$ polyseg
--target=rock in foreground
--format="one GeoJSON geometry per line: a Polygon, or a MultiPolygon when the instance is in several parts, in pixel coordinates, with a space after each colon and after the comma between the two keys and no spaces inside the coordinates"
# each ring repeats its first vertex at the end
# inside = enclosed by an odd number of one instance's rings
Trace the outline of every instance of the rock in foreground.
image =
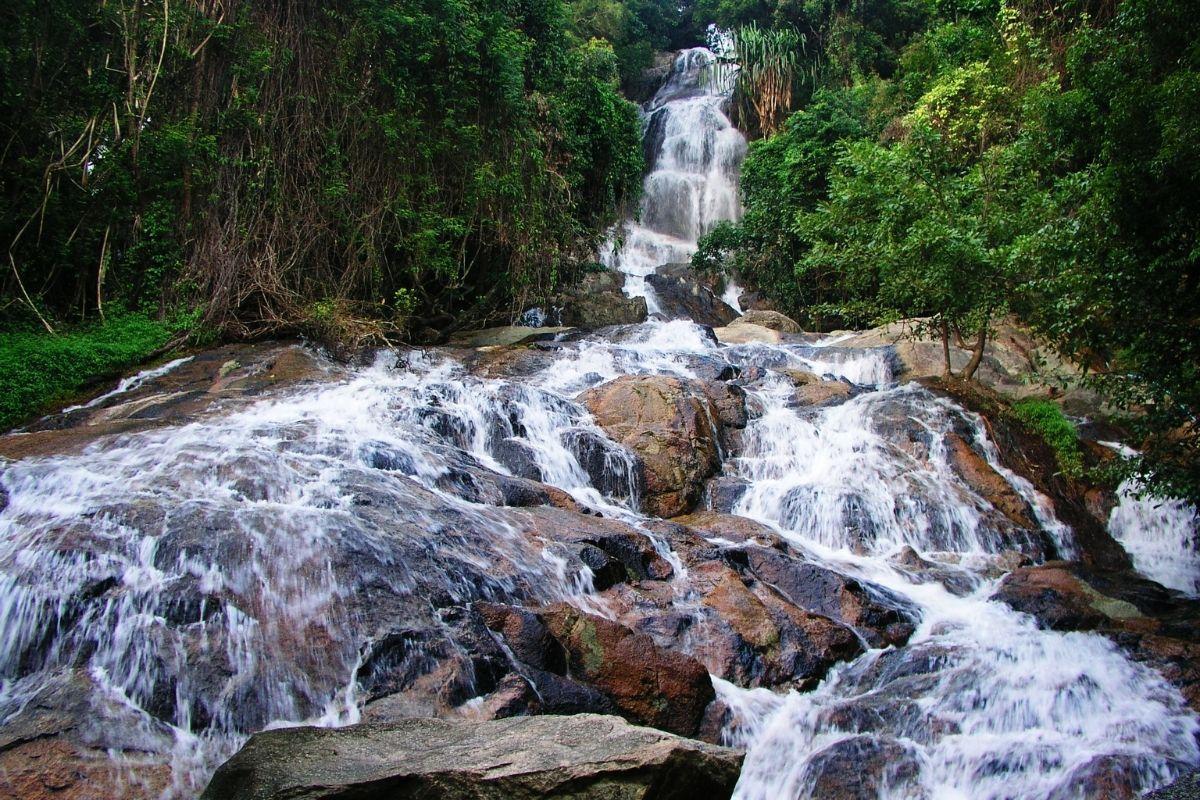
{"type": "Polygon", "coordinates": [[[596,715],[509,718],[495,721],[412,719],[384,725],[362,725],[339,729],[297,728],[255,734],[241,751],[219,768],[201,800],[249,800],[354,798],[358,800],[416,798],[585,798],[644,800],[729,797],[738,778],[742,757],[738,752],[631,725],[618,718],[596,715]]]}

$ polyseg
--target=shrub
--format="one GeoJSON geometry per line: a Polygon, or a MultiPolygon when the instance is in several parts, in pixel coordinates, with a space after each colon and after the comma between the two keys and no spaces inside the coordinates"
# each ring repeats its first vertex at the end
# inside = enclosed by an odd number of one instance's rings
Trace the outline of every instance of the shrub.
{"type": "Polygon", "coordinates": [[[1028,430],[1041,436],[1054,451],[1061,471],[1071,477],[1080,477],[1083,471],[1083,460],[1078,433],[1074,425],[1063,413],[1058,405],[1049,400],[1027,399],[1014,404],[1012,408],[1014,414],[1028,430]]]}

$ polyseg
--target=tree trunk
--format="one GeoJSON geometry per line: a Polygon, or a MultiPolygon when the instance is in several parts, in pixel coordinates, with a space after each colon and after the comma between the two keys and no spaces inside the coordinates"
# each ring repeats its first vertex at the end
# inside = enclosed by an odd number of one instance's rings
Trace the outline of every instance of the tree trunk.
{"type": "Polygon", "coordinates": [[[974,349],[973,347],[972,356],[962,374],[962,378],[967,381],[972,380],[981,362],[987,340],[987,323],[986,321],[980,326],[974,349]]]}
{"type": "Polygon", "coordinates": [[[943,321],[941,325],[941,338],[944,361],[944,367],[943,378],[948,379],[952,377],[952,368],[950,350],[950,341],[949,326],[948,322],[943,321]]]}

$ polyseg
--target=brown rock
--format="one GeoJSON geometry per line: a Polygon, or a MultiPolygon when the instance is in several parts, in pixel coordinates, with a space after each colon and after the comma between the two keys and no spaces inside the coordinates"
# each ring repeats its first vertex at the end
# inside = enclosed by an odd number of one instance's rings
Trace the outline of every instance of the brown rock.
{"type": "Polygon", "coordinates": [[[716,696],[707,671],[699,662],[688,656],[659,647],[649,636],[638,634],[615,622],[586,614],[568,604],[557,604],[541,611],[540,615],[555,638],[567,650],[571,675],[594,686],[612,698],[623,716],[632,721],[683,735],[693,735],[698,731],[706,707],[716,696]]]}
{"type": "Polygon", "coordinates": [[[794,401],[797,405],[804,406],[819,407],[838,404],[850,398],[853,392],[850,384],[842,380],[826,380],[812,373],[794,369],[782,370],[796,386],[794,401]]]}
{"type": "Polygon", "coordinates": [[[1015,524],[1030,531],[1037,528],[1028,504],[998,472],[959,435],[952,433],[945,436],[951,463],[955,470],[972,489],[1015,524]]]}
{"type": "Polygon", "coordinates": [[[643,506],[646,512],[658,517],[672,517],[692,509],[702,496],[704,481],[719,469],[720,411],[699,383],[674,378],[657,376],[626,376],[584,392],[578,400],[586,406],[609,436],[638,455],[645,465],[646,495],[643,506]]]}
{"type": "Polygon", "coordinates": [[[787,334],[796,334],[801,332],[801,326],[789,317],[779,312],[771,310],[748,310],[738,319],[733,321],[730,325],[752,324],[787,334]]]}

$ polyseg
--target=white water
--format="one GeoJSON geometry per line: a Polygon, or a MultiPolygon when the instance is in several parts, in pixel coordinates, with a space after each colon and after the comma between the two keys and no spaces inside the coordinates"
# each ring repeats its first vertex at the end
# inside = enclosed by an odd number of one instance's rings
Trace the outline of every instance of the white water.
{"type": "Polygon", "coordinates": [[[737,188],[741,162],[746,152],[746,139],[732,126],[725,112],[732,90],[726,74],[714,69],[715,57],[707,48],[696,48],[679,53],[668,80],[645,109],[647,134],[654,163],[646,177],[638,219],[621,224],[600,253],[604,265],[626,274],[625,294],[645,297],[651,314],[661,311],[651,289],[644,278],[665,264],[689,261],[697,248],[697,241],[719,221],[740,219],[741,211],[737,188]]]}
{"type": "Polygon", "coordinates": [[[1136,570],[1152,580],[1193,597],[1200,597],[1200,516],[1195,507],[1177,500],[1137,496],[1137,485],[1127,482],[1118,489],[1119,502],[1110,515],[1109,530],[1128,552],[1136,570]]]}
{"type": "Polygon", "coordinates": [[[83,409],[92,408],[112,398],[129,392],[141,386],[147,382],[163,376],[192,360],[190,356],[173,360],[158,367],[140,372],[120,380],[115,388],[94,398],[87,403],[64,408],[62,414],[83,409]]]}

